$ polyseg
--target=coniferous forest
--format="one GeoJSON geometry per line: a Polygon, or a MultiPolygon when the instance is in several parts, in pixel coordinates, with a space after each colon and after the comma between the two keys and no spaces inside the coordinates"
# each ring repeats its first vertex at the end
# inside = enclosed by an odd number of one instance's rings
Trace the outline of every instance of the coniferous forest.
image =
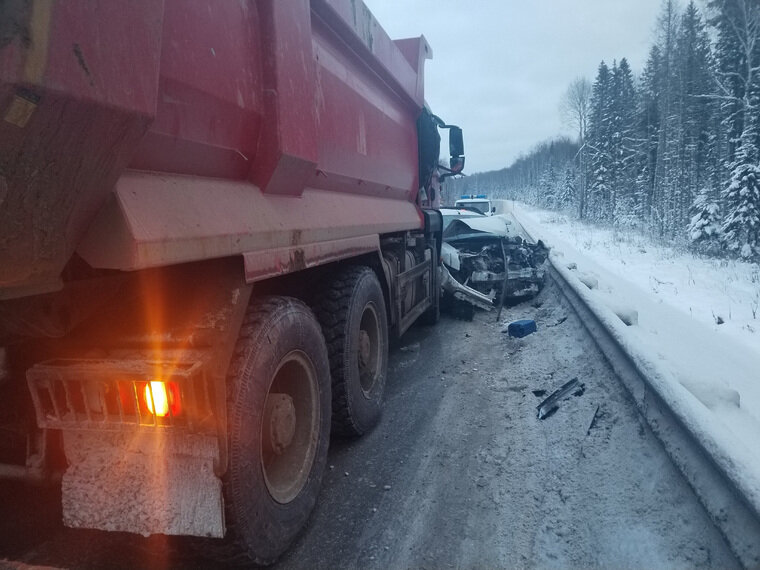
{"type": "Polygon", "coordinates": [[[571,83],[562,101],[561,112],[578,136],[544,142],[503,170],[475,174],[451,182],[448,195],[488,193],[491,197],[512,199],[563,212],[589,222],[646,232],[665,242],[686,243],[701,252],[760,260],[760,0],[708,0],[703,11],[693,1],[682,9],[674,0],[664,0],[655,38],[644,69],[636,77],[626,58],[600,62],[593,81],[581,78],[571,83]]]}

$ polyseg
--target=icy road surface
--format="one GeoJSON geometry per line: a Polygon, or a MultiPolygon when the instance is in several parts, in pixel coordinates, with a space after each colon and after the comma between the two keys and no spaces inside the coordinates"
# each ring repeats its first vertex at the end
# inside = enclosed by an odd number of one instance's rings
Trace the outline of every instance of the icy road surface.
{"type": "MultiPolygon", "coordinates": [[[[314,568],[693,567],[733,568],[738,564],[656,439],[640,420],[625,393],[575,317],[551,284],[536,301],[504,310],[503,322],[525,317],[537,319],[538,333],[516,340],[502,333],[493,313],[478,313],[472,323],[443,318],[438,327],[412,329],[392,351],[385,414],[379,427],[361,440],[333,444],[320,500],[308,528],[276,568],[314,568]],[[536,405],[572,377],[586,385],[584,393],[565,400],[554,414],[542,421],[536,418],[536,405]]],[[[214,568],[211,562],[189,555],[183,542],[58,529],[53,523],[42,524],[40,532],[33,532],[33,514],[45,520],[43,497],[22,500],[17,493],[2,492],[0,558],[67,568],[214,568]],[[28,508],[20,519],[12,513],[28,508]]]]}

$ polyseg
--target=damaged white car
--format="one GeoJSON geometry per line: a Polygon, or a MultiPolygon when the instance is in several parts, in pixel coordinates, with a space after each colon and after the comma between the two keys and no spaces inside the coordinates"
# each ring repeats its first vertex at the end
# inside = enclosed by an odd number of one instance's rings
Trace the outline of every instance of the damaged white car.
{"type": "Polygon", "coordinates": [[[451,305],[453,300],[488,310],[509,299],[517,299],[536,295],[544,282],[548,250],[542,242],[530,243],[523,238],[513,220],[504,215],[486,216],[473,211],[458,209],[441,209],[444,221],[442,252],[442,282],[444,305],[451,305]]]}

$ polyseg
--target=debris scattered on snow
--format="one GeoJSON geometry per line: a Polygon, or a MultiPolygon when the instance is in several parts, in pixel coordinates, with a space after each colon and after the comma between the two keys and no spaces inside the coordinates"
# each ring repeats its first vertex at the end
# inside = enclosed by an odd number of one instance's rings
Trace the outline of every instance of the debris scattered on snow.
{"type": "Polygon", "coordinates": [[[590,435],[591,430],[596,426],[597,421],[599,417],[600,405],[597,405],[593,416],[586,433],[587,436],[590,435]]]}
{"type": "Polygon", "coordinates": [[[568,263],[566,266],[568,270],[576,270],[577,268],[577,264],[574,262],[570,262],[572,263],[568,263]]]}
{"type": "Polygon", "coordinates": [[[413,343],[415,344],[408,345],[400,348],[400,351],[405,352],[418,352],[420,349],[420,343],[413,343]]]}
{"type": "Polygon", "coordinates": [[[549,328],[557,326],[565,322],[568,318],[568,316],[563,316],[553,323],[545,325],[548,329],[549,328]]]}
{"type": "Polygon", "coordinates": [[[558,408],[561,401],[571,394],[578,396],[582,395],[585,390],[585,385],[579,382],[578,378],[573,378],[554,392],[537,406],[537,417],[541,420],[546,418],[553,414],[558,408]]]}
{"type": "Polygon", "coordinates": [[[537,331],[536,321],[530,319],[522,319],[511,322],[506,329],[511,337],[520,338],[524,337],[537,331]]]}
{"type": "MultiPolygon", "coordinates": [[[[653,243],[639,246],[644,237],[629,234],[622,242],[614,231],[596,230],[601,237],[587,254],[583,254],[584,226],[566,223],[540,225],[536,215],[516,208],[522,224],[533,235],[540,235],[549,240],[554,251],[562,247],[584,270],[593,271],[608,294],[603,300],[593,290],[587,300],[597,301],[598,309],[611,296],[636,305],[640,325],[631,334],[619,336],[627,352],[652,380],[654,388],[704,447],[729,478],[744,489],[760,489],[760,455],[756,453],[758,426],[756,410],[760,408],[757,374],[760,345],[753,320],[752,289],[746,286],[757,283],[757,266],[734,260],[719,263],[653,243]],[[653,274],[676,284],[653,291],[649,277],[653,274]],[[700,382],[701,387],[689,386],[699,397],[683,387],[687,383],[700,382]],[[724,395],[715,398],[716,388],[724,395]],[[719,315],[723,324],[716,327],[719,315]],[[741,397],[736,406],[736,393],[741,397]]],[[[612,330],[621,322],[609,312],[597,312],[612,330]]],[[[577,272],[564,270],[565,261],[557,267],[560,273],[577,276],[577,272]]],[[[588,295],[588,289],[577,282],[579,295],[588,295]]],[[[524,343],[512,343],[510,348],[517,349],[524,343]]]]}
{"type": "Polygon", "coordinates": [[[546,390],[541,390],[543,389],[539,390],[533,390],[532,393],[537,397],[541,397],[545,396],[546,392],[546,390]]]}
{"type": "Polygon", "coordinates": [[[391,485],[384,485],[383,489],[386,491],[388,491],[392,489],[391,485]]]}

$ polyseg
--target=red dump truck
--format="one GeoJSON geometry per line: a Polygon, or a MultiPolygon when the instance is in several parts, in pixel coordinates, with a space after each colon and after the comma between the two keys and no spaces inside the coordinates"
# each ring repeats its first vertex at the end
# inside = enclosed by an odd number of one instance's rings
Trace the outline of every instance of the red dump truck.
{"type": "Polygon", "coordinates": [[[260,563],[273,562],[303,527],[316,501],[331,434],[361,435],[378,421],[386,375],[389,334],[402,334],[416,319],[437,320],[442,216],[437,210],[440,180],[464,167],[461,129],[443,123],[424,106],[423,65],[432,53],[424,37],[391,41],[360,0],[155,0],[150,2],[7,0],[0,4],[0,478],[30,481],[61,481],[64,523],[71,527],[208,537],[228,555],[260,563]],[[449,129],[450,169],[439,166],[440,129],[449,129]]]}

